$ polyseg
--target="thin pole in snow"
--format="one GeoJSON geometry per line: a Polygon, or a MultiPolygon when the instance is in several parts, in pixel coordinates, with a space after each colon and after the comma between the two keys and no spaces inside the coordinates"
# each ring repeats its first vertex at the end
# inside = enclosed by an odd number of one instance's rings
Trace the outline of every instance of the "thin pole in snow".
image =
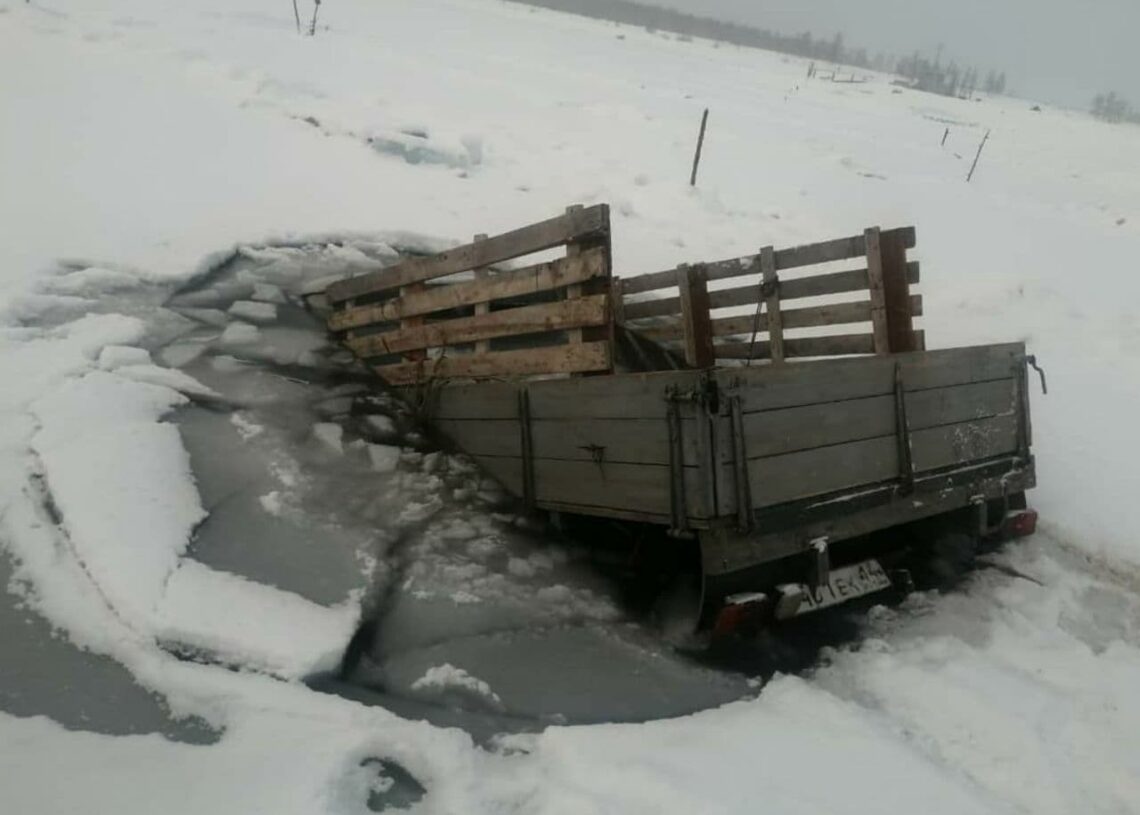
{"type": "Polygon", "coordinates": [[[941,141],[941,146],[944,147],[949,133],[949,128],[947,127],[944,132],[944,134],[941,141]]]}
{"type": "Polygon", "coordinates": [[[971,181],[974,174],[983,149],[985,144],[988,140],[991,131],[988,130],[980,144],[967,178],[968,183],[971,181]]]}
{"type": "Polygon", "coordinates": [[[301,32],[301,22],[299,14],[299,10],[297,4],[297,0],[293,0],[293,6],[295,14],[296,28],[298,34],[302,33],[301,32]]]}
{"type": "Polygon", "coordinates": [[[698,168],[701,156],[709,112],[710,111],[706,108],[703,113],[692,169],[690,181],[690,186],[695,186],[697,177],[698,168]]]}

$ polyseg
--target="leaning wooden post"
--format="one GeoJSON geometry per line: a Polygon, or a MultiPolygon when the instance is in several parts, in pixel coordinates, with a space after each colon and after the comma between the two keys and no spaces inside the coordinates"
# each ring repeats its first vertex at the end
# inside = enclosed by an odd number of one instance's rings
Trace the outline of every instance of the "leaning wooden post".
{"type": "Polygon", "coordinates": [[[875,227],[865,230],[865,248],[871,309],[871,317],[873,336],[873,346],[875,354],[885,354],[890,352],[887,320],[879,228],[875,227]]]}
{"type": "Polygon", "coordinates": [[[991,130],[987,130],[985,135],[979,146],[974,160],[968,175],[967,180],[968,184],[971,181],[974,174],[983,149],[990,135],[991,130]]]}
{"type": "Polygon", "coordinates": [[[699,164],[701,156],[709,112],[710,111],[706,108],[703,113],[691,172],[690,185],[695,186],[699,164]]]}
{"type": "Polygon", "coordinates": [[[692,266],[683,263],[677,269],[677,284],[680,291],[681,317],[683,327],[686,363],[692,368],[706,368],[713,367],[715,363],[715,353],[713,348],[709,300],[704,265],[692,266]]]}

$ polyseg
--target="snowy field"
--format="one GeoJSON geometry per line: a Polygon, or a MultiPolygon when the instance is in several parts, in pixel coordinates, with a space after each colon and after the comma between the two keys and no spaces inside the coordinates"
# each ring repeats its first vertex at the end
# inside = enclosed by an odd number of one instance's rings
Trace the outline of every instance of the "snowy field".
{"type": "Polygon", "coordinates": [[[864,813],[1127,813],[1140,811],[1140,519],[1134,414],[1140,402],[1140,130],[1003,97],[973,103],[893,89],[885,76],[859,86],[805,80],[804,61],[483,0],[327,1],[316,38],[298,38],[288,2],[0,0],[0,582],[0,809],[24,813],[350,813],[407,807],[431,813],[864,813]],[[499,494],[461,459],[431,453],[400,406],[362,386],[301,307],[299,295],[326,276],[556,215],[569,203],[612,204],[615,272],[624,276],[859,232],[867,226],[917,226],[928,347],[1024,339],[1049,374],[1049,395],[1032,394],[1041,529],[948,594],[922,593],[858,619],[858,635],[824,649],[810,670],[760,680],[687,661],[638,624],[577,558],[502,515],[499,494]],[[703,107],[712,110],[698,187],[687,185],[695,129],[703,107]],[[992,128],[975,180],[964,181],[979,140],[992,128]],[[354,692],[333,675],[350,649],[354,692]]]}

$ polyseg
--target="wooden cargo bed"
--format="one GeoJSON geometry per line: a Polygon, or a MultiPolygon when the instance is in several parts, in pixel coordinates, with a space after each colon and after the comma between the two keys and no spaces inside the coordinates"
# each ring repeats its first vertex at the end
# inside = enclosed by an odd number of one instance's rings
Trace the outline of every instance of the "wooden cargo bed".
{"type": "Polygon", "coordinates": [[[914,320],[922,314],[918,264],[906,258],[916,242],[915,229],[867,230],[861,235],[788,249],[762,248],[758,254],[622,279],[612,276],[608,207],[572,208],[558,218],[332,284],[327,291],[330,329],[385,381],[421,408],[430,425],[532,508],[660,526],[674,535],[700,539],[705,574],[727,574],[804,551],[821,537],[838,540],[1023,491],[1034,484],[1024,347],[1019,343],[928,351],[914,320]],[[565,246],[565,257],[548,256],[565,246]]]}

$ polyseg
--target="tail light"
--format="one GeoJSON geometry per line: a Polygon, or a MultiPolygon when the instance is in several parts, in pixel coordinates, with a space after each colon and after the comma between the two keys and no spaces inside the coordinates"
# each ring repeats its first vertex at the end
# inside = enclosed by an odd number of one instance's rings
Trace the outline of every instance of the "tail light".
{"type": "Polygon", "coordinates": [[[1002,524],[1003,535],[1008,538],[1019,538],[1029,536],[1035,532],[1039,513],[1032,509],[1022,509],[1007,513],[1002,524]]]}

